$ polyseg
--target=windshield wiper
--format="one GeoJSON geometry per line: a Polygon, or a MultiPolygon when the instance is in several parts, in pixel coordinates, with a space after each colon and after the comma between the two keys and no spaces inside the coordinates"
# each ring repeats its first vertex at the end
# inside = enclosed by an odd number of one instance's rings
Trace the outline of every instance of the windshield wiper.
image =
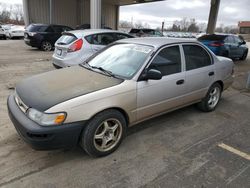
{"type": "Polygon", "coordinates": [[[109,75],[109,76],[116,77],[112,72],[105,69],[101,67],[93,66],[91,66],[88,64],[91,68],[100,70],[105,73],[109,75]]]}
{"type": "Polygon", "coordinates": [[[87,62],[79,64],[81,66],[89,70],[93,69],[92,68],[87,62]]]}
{"type": "Polygon", "coordinates": [[[81,66],[85,68],[90,70],[97,69],[101,71],[107,75],[114,77],[115,77],[117,76],[112,73],[112,72],[105,69],[101,67],[93,66],[89,65],[88,62],[84,62],[86,63],[78,64],[81,66]]]}

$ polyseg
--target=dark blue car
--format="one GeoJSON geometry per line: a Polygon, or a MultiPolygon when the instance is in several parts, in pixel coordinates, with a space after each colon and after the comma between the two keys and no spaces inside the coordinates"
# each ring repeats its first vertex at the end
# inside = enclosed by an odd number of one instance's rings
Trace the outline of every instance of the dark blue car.
{"type": "Polygon", "coordinates": [[[244,60],[247,58],[248,52],[248,48],[244,39],[240,36],[229,34],[212,34],[208,35],[205,35],[198,38],[198,40],[208,47],[211,51],[213,51],[216,55],[228,57],[232,59],[234,59],[238,58],[242,60],[244,60]]]}

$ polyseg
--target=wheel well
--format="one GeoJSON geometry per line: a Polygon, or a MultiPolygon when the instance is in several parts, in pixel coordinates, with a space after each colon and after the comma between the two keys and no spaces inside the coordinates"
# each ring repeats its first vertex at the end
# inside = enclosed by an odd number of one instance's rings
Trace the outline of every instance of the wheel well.
{"type": "Polygon", "coordinates": [[[219,80],[214,83],[219,83],[222,89],[223,92],[224,87],[224,83],[220,80],[219,80]]]}
{"type": "Polygon", "coordinates": [[[124,117],[126,121],[126,125],[128,126],[129,122],[129,117],[126,111],[120,108],[116,107],[112,108],[108,108],[110,109],[113,109],[119,111],[121,114],[122,112],[122,114],[124,117]]]}
{"type": "Polygon", "coordinates": [[[108,108],[101,111],[97,113],[90,118],[91,119],[97,115],[98,114],[104,111],[109,110],[116,110],[120,112],[124,117],[126,121],[126,125],[128,126],[129,122],[129,117],[126,111],[121,108],[117,107],[110,107],[112,108],[108,108]]]}

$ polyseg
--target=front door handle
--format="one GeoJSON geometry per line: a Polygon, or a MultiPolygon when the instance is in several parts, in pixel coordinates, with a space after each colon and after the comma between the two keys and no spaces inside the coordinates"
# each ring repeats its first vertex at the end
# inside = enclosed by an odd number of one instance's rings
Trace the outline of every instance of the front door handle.
{"type": "Polygon", "coordinates": [[[213,70],[211,73],[210,71],[208,75],[210,76],[213,76],[214,74],[213,70]]]}
{"type": "Polygon", "coordinates": [[[184,83],[184,80],[182,79],[180,80],[179,80],[175,83],[178,85],[180,85],[184,83]]]}

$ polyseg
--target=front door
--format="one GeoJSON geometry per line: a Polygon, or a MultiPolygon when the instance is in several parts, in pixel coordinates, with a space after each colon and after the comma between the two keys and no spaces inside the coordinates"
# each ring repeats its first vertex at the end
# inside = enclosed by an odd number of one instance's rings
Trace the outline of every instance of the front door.
{"type": "Polygon", "coordinates": [[[137,86],[137,120],[139,121],[149,117],[166,111],[182,105],[183,104],[182,97],[185,92],[185,74],[183,71],[183,63],[180,53],[180,48],[178,44],[173,46],[165,47],[158,52],[155,56],[151,62],[147,69],[154,69],[159,70],[162,74],[162,79],[158,80],[154,80],[138,81],[137,86]]]}

